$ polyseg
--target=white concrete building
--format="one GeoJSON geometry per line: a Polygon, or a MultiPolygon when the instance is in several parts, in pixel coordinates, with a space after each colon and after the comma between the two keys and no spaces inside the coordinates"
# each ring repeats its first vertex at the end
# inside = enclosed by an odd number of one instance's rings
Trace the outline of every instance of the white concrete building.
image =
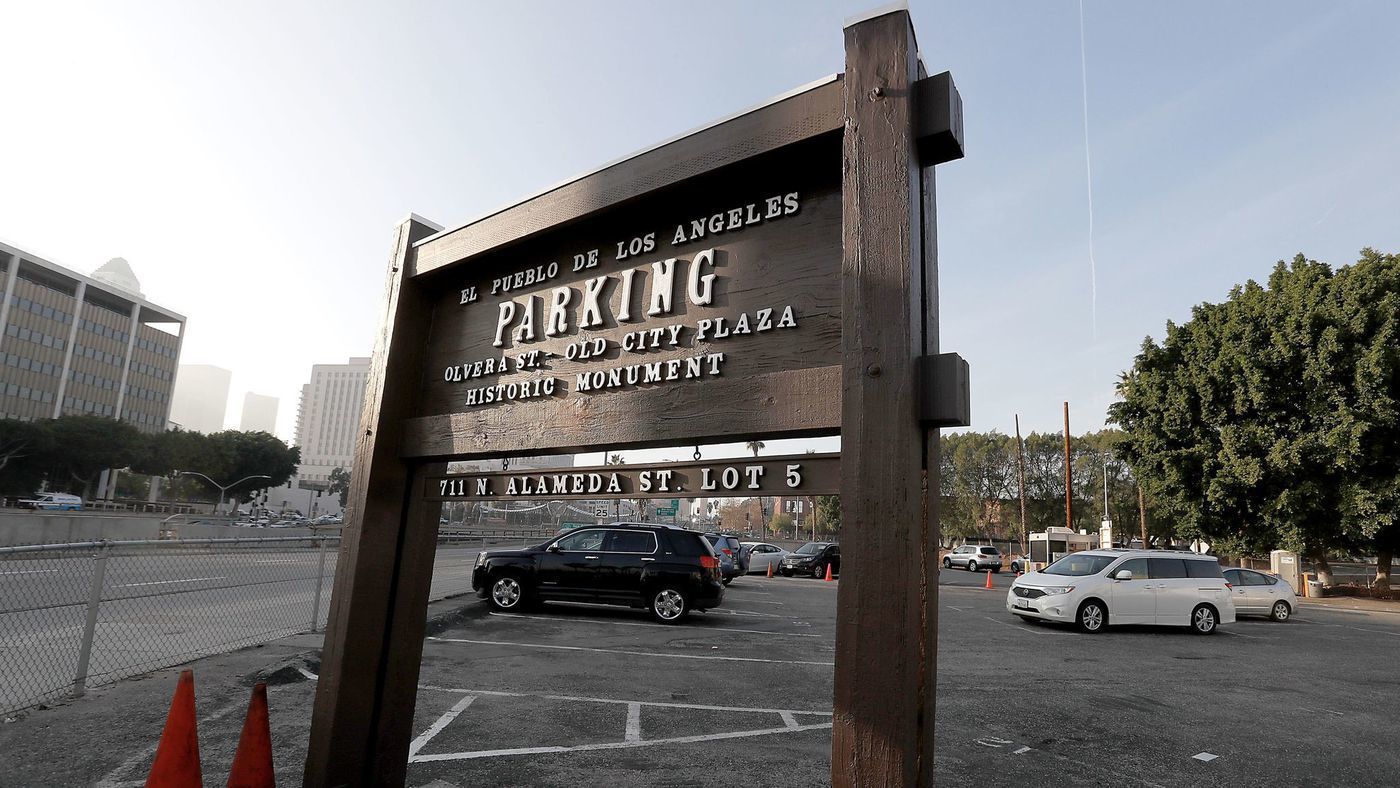
{"type": "Polygon", "coordinates": [[[181,347],[185,317],[145,299],[128,263],[117,257],[88,277],[15,246],[0,242],[0,418],[30,420],[87,414],[120,419],[145,432],[164,431],[171,407],[172,388],[181,347]]]}
{"type": "Polygon", "coordinates": [[[185,430],[210,434],[223,430],[225,421],[232,377],[231,371],[213,365],[193,364],[181,364],[175,382],[169,418],[172,424],[185,430]]]}
{"type": "Polygon", "coordinates": [[[279,400],[275,397],[247,392],[244,397],[239,429],[245,431],[262,431],[275,434],[279,400]]]}
{"type": "Polygon", "coordinates": [[[297,475],[300,481],[321,485],[328,483],[330,472],[339,466],[350,471],[365,393],[365,388],[371,359],[367,357],[354,357],[345,364],[319,364],[313,366],[310,382],[303,386],[297,415],[295,443],[301,450],[301,463],[297,475]]]}

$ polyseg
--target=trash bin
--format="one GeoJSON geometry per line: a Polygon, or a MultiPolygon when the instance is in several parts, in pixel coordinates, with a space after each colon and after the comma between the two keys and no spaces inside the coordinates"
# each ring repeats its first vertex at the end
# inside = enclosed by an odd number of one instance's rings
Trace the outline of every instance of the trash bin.
{"type": "Polygon", "coordinates": [[[1320,598],[1325,596],[1324,588],[1324,584],[1319,581],[1310,579],[1306,581],[1307,591],[1306,596],[1310,598],[1320,598]]]}

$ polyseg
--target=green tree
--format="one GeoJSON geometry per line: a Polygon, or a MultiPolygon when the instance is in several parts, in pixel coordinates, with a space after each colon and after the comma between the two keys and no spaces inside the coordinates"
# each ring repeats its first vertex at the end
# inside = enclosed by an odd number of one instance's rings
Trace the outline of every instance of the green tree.
{"type": "Polygon", "coordinates": [[[40,423],[48,436],[45,452],[33,458],[36,467],[42,471],[52,489],[78,491],[86,498],[91,496],[92,487],[103,470],[110,468],[125,468],[138,458],[144,448],[146,438],[133,425],[110,418],[87,415],[62,417],[40,423]]]}
{"type": "Polygon", "coordinates": [[[815,505],[818,522],[818,529],[824,532],[835,534],[839,533],[841,525],[841,507],[839,495],[828,495],[826,496],[817,496],[815,505]]]}
{"type": "Polygon", "coordinates": [[[289,447],[281,440],[266,432],[227,430],[207,436],[208,450],[203,456],[205,466],[186,469],[201,473],[223,484],[227,484],[252,476],[265,476],[270,478],[249,480],[230,488],[227,493],[228,497],[239,503],[250,500],[255,490],[283,485],[287,483],[300,461],[300,447],[289,447]]]}
{"type": "Polygon", "coordinates": [[[1016,482],[1015,449],[1014,439],[993,430],[989,433],[968,432],[951,434],[944,437],[941,449],[940,490],[943,505],[940,520],[941,533],[949,537],[967,537],[990,534],[995,527],[1007,525],[1003,512],[1010,514],[1012,507],[1002,506],[1015,498],[1016,482]]]}
{"type": "Polygon", "coordinates": [[[0,493],[15,496],[29,496],[39,489],[44,480],[44,464],[52,452],[52,441],[45,422],[33,422],[5,419],[0,421],[0,493]]]}
{"type": "Polygon", "coordinates": [[[1330,581],[1329,550],[1376,549],[1388,566],[1394,545],[1390,535],[1400,508],[1400,316],[1400,259],[1367,249],[1357,264],[1337,270],[1302,256],[1276,266],[1265,286],[1252,281],[1233,289],[1224,303],[1198,305],[1185,325],[1169,324],[1162,345],[1149,338],[1119,385],[1121,400],[1110,407],[1110,419],[1127,433],[1119,448],[1156,506],[1174,522],[1178,536],[1210,539],[1224,551],[1258,553],[1278,546],[1303,552],[1317,564],[1324,583],[1330,581]]]}
{"type": "Polygon", "coordinates": [[[777,512],[771,518],[768,525],[769,530],[778,536],[789,532],[793,529],[794,523],[793,517],[787,513],[777,512]]]}
{"type": "Polygon", "coordinates": [[[329,473],[329,484],[327,489],[329,493],[337,495],[339,504],[343,509],[347,504],[351,473],[342,467],[336,467],[329,473]]]}
{"type": "Polygon", "coordinates": [[[760,451],[766,447],[765,442],[754,440],[756,441],[750,441],[745,444],[747,449],[751,451],[756,458],[760,451]]]}

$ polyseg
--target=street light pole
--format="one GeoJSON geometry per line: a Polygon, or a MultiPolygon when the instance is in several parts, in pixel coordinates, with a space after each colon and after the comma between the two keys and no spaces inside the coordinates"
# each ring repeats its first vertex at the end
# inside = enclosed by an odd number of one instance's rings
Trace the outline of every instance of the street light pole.
{"type": "Polygon", "coordinates": [[[199,472],[183,471],[174,471],[174,476],[191,475],[201,477],[220,490],[220,498],[214,514],[218,514],[223,506],[226,491],[244,482],[256,479],[266,479],[270,481],[271,477],[264,475],[252,475],[245,477],[227,485],[221,485],[208,476],[199,472]]]}

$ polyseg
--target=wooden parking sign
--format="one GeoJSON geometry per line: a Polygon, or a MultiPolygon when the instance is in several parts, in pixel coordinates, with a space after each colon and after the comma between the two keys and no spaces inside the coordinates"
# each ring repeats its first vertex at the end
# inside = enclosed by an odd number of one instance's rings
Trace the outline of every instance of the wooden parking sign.
{"type": "Polygon", "coordinates": [[[926,76],[907,11],[896,8],[854,20],[845,27],[846,71],[609,165],[449,231],[411,215],[397,230],[367,390],[323,655],[304,780],[307,786],[396,785],[404,783],[440,507],[447,500],[656,498],[716,497],[841,495],[843,575],[839,591],[832,761],[834,785],[932,784],[937,585],[938,427],[967,424],[967,371],[960,358],[939,352],[934,165],[962,157],[961,101],[948,73],[926,76]],[[841,454],[511,472],[507,460],[520,456],[840,434],[841,454]],[[448,460],[506,459],[500,473],[447,474],[448,460]]]}

